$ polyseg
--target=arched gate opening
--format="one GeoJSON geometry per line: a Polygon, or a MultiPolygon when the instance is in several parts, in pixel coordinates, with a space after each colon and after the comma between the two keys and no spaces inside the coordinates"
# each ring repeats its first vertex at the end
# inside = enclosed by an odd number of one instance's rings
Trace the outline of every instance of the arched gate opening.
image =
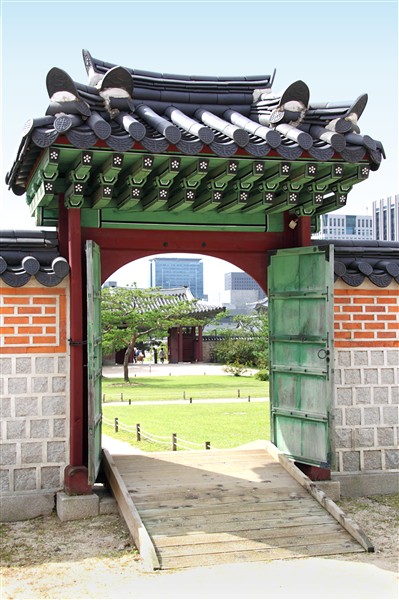
{"type": "Polygon", "coordinates": [[[275,442],[285,453],[309,464],[328,466],[331,458],[328,439],[332,341],[330,315],[332,288],[332,256],[311,244],[311,232],[317,230],[318,216],[344,206],[351,188],[378,168],[384,154],[381,143],[361,134],[357,123],[367,103],[367,94],[352,102],[311,104],[307,84],[297,80],[281,94],[272,93],[273,76],[201,78],[166,76],[127,69],[96,59],[83,50],[90,85],[77,84],[63,69],[52,68],[46,77],[50,102],[45,116],[28,123],[16,158],[6,181],[18,196],[26,192],[29,208],[39,226],[57,226],[61,253],[70,264],[70,462],[65,472],[65,489],[70,493],[90,493],[96,469],[88,474],[89,455],[94,452],[96,466],[101,450],[92,431],[101,423],[101,417],[87,408],[87,396],[97,396],[98,344],[102,332],[95,328],[100,286],[122,264],[144,256],[169,252],[187,252],[219,257],[238,266],[268,291],[271,320],[271,383],[275,442]]]}

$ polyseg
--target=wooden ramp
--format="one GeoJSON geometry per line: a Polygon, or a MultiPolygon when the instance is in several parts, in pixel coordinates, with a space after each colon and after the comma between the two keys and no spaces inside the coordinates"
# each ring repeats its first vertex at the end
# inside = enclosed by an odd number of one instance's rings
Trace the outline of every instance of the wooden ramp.
{"type": "Polygon", "coordinates": [[[373,550],[370,542],[358,526],[344,515],[337,506],[272,445],[268,443],[268,449],[185,452],[166,452],[129,455],[111,455],[105,449],[105,470],[121,511],[147,567],[164,569],[212,565],[224,563],[258,561],[328,555],[373,550]]]}

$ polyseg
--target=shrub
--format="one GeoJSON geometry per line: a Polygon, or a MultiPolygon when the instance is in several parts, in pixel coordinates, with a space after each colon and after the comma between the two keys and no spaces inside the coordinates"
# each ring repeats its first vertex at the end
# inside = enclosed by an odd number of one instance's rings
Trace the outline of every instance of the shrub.
{"type": "Polygon", "coordinates": [[[214,349],[214,354],[216,362],[229,365],[242,365],[244,368],[256,366],[256,359],[255,350],[250,340],[241,338],[227,338],[226,340],[218,343],[214,349]]]}
{"type": "Polygon", "coordinates": [[[261,381],[269,381],[269,371],[265,369],[262,369],[255,374],[255,378],[261,381]]]}
{"type": "Polygon", "coordinates": [[[247,367],[237,362],[235,362],[235,363],[227,365],[223,368],[224,371],[237,377],[244,375],[247,370],[247,367]]]}

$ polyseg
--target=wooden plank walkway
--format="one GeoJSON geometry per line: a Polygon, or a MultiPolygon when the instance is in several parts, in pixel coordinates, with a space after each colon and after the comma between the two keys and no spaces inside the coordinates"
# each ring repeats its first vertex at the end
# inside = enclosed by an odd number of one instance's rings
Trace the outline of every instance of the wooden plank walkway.
{"type": "MultiPolygon", "coordinates": [[[[134,540],[150,568],[166,569],[240,562],[257,561],[329,555],[364,551],[361,532],[357,542],[345,528],[345,518],[338,507],[319,490],[317,491],[334,507],[328,512],[312,494],[288,472],[275,456],[265,450],[248,450],[237,449],[224,451],[168,452],[110,456],[105,450],[106,470],[123,515],[123,505],[137,516],[132,533],[133,537],[140,531],[141,539],[134,540]]],[[[298,469],[303,479],[309,481],[298,469]]]]}

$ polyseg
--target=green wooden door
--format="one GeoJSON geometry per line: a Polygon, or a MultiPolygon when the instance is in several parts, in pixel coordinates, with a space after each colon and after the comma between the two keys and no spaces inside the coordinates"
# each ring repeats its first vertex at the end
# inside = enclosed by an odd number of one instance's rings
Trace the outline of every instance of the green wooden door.
{"type": "Polygon", "coordinates": [[[331,453],[329,427],[332,393],[333,315],[333,246],[321,247],[310,247],[280,250],[272,255],[268,273],[270,364],[270,393],[272,442],[284,453],[300,462],[327,468],[331,466],[331,453]]]}
{"type": "Polygon", "coordinates": [[[89,239],[86,243],[87,289],[87,351],[88,385],[88,472],[89,484],[94,484],[100,468],[102,451],[101,440],[102,415],[101,404],[102,351],[101,340],[101,273],[100,250],[98,245],[89,239]]]}

